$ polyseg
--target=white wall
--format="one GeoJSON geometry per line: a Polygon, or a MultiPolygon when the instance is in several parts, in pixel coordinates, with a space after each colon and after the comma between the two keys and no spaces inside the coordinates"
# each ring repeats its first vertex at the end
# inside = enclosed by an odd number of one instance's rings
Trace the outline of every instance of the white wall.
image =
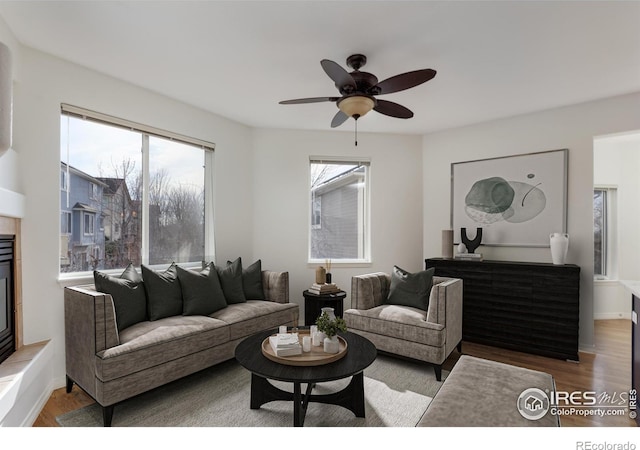
{"type": "Polygon", "coordinates": [[[594,318],[599,319],[630,318],[631,312],[630,293],[616,280],[640,280],[640,239],[637,234],[640,227],[640,176],[640,133],[598,137],[594,142],[594,185],[617,186],[617,231],[614,264],[610,265],[616,269],[608,281],[594,281],[594,318]]]}
{"type": "MultiPolygon", "coordinates": [[[[54,348],[54,371],[57,386],[63,386],[64,366],[63,286],[58,281],[59,210],[60,104],[67,103],[212,142],[216,144],[216,200],[215,221],[219,261],[233,255],[249,258],[252,252],[253,210],[251,135],[248,128],[226,119],[185,105],[139,87],[133,86],[27,48],[22,48],[22,76],[16,87],[14,101],[14,147],[20,158],[19,174],[26,198],[26,216],[22,223],[23,243],[22,250],[23,266],[24,339],[27,344],[51,338],[54,348]]],[[[77,284],[80,279],[66,284],[77,284]]]]}
{"type": "MultiPolygon", "coordinates": [[[[0,188],[12,192],[23,192],[20,178],[18,172],[19,157],[13,149],[9,149],[7,152],[0,156],[0,188]]],[[[18,78],[20,59],[19,45],[15,38],[1,17],[0,18],[0,41],[8,47],[11,53],[12,61],[12,70],[14,80],[18,78]]]]}
{"type": "Polygon", "coordinates": [[[324,132],[257,129],[254,133],[254,211],[255,223],[253,240],[254,244],[254,258],[262,259],[263,267],[290,271],[290,300],[301,304],[301,322],[305,321],[302,292],[314,282],[316,265],[308,264],[309,200],[309,156],[369,157],[371,161],[370,172],[372,264],[340,266],[334,263],[332,268],[333,280],[347,293],[344,308],[350,307],[350,285],[352,276],[376,271],[390,272],[394,264],[413,272],[423,268],[422,241],[422,153],[420,136],[409,136],[359,133],[357,148],[351,132],[324,132]]]}
{"type": "MultiPolygon", "coordinates": [[[[569,148],[568,203],[568,232],[570,236],[570,243],[567,262],[581,266],[580,301],[580,345],[583,350],[593,349],[593,229],[592,221],[593,157],[593,137],[601,135],[640,129],[640,93],[628,95],[524,115],[426,135],[423,144],[424,188],[424,257],[441,256],[441,230],[450,227],[450,164],[456,162],[565,148],[569,148]]],[[[551,262],[549,248],[517,248],[481,246],[478,251],[484,254],[486,259],[543,262],[551,262]]]]}

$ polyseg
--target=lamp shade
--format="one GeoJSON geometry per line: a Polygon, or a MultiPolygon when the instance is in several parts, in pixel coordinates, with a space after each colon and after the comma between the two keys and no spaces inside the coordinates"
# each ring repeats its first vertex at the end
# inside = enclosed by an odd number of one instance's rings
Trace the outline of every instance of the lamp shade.
{"type": "Polygon", "coordinates": [[[338,103],[338,107],[342,112],[351,117],[358,118],[368,113],[376,105],[373,99],[369,97],[356,95],[356,96],[347,97],[343,99],[338,103]]]}
{"type": "Polygon", "coordinates": [[[11,56],[9,48],[4,44],[0,42],[0,156],[11,147],[12,141],[12,84],[13,80],[12,73],[11,56]]]}

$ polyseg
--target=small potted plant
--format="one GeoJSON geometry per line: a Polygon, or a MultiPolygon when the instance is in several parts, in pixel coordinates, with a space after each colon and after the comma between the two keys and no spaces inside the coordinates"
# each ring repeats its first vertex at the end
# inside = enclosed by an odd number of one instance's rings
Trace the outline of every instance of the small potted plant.
{"type": "Polygon", "coordinates": [[[337,335],[339,331],[345,332],[347,329],[344,319],[337,317],[330,317],[325,310],[323,311],[316,321],[318,331],[324,333],[326,336],[323,343],[325,353],[338,353],[340,347],[337,335]]]}

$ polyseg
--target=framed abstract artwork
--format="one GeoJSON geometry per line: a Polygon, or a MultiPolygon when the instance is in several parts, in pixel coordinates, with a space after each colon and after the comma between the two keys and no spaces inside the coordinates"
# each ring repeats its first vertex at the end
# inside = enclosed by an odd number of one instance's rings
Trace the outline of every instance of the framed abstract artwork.
{"type": "Polygon", "coordinates": [[[567,215],[567,189],[568,149],[556,150],[471,161],[451,163],[451,225],[454,232],[454,240],[456,244],[460,242],[460,228],[466,228],[469,237],[474,237],[477,228],[482,228],[482,245],[497,246],[550,247],[550,234],[556,232],[566,233],[567,215]]]}

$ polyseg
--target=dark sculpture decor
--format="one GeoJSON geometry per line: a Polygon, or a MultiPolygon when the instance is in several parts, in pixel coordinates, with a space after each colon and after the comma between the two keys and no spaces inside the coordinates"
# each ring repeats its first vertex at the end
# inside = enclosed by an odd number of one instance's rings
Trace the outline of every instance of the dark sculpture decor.
{"type": "Polygon", "coordinates": [[[476,235],[474,239],[470,240],[467,236],[466,228],[461,228],[461,240],[465,245],[469,253],[474,253],[480,244],[482,239],[482,228],[476,228],[476,235]]]}

